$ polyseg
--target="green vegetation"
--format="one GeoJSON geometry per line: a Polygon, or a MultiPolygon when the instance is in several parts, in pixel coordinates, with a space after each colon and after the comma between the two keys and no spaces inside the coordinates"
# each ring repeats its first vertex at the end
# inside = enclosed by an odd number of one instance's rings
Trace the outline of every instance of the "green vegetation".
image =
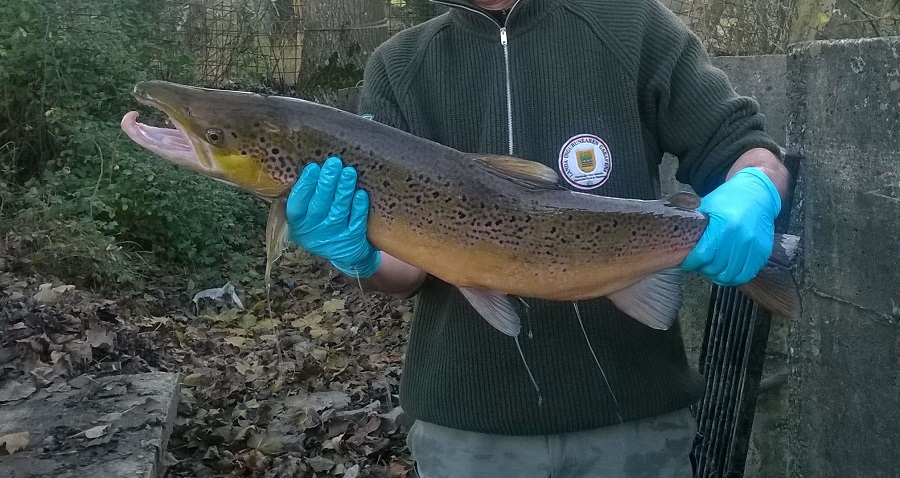
{"type": "MultiPolygon", "coordinates": [[[[190,82],[191,64],[175,43],[160,38],[159,27],[147,3],[139,0],[101,0],[79,8],[77,3],[24,0],[0,3],[0,125],[0,247],[16,254],[17,264],[73,282],[95,287],[138,286],[151,275],[190,271],[186,276],[206,282],[223,281],[231,272],[252,273],[256,250],[261,251],[263,211],[261,202],[222,185],[177,169],[133,145],[117,126],[124,113],[138,106],[129,93],[138,80],[161,77],[190,82]]],[[[240,283],[245,278],[227,277],[240,283]]]]}

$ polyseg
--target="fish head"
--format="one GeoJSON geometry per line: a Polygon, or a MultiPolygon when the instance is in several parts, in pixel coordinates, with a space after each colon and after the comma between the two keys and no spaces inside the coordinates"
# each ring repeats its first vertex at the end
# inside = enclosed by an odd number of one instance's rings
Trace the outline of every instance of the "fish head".
{"type": "Polygon", "coordinates": [[[137,83],[133,93],[138,102],[158,109],[168,116],[174,128],[154,127],[137,121],[138,113],[133,111],[126,114],[121,123],[122,130],[137,144],[179,166],[232,185],[266,199],[284,198],[300,173],[299,153],[288,129],[278,125],[278,108],[266,108],[266,98],[252,93],[207,89],[159,81],[137,83]]]}

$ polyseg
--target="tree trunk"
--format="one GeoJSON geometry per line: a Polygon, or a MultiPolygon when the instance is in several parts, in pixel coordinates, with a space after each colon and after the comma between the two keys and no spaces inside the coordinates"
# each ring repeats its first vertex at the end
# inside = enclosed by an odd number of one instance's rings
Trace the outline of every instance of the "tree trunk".
{"type": "Polygon", "coordinates": [[[298,78],[298,90],[307,94],[321,89],[330,90],[352,86],[362,79],[362,72],[366,61],[371,52],[389,37],[387,14],[388,1],[380,0],[303,0],[302,19],[304,34],[303,50],[298,78]]]}

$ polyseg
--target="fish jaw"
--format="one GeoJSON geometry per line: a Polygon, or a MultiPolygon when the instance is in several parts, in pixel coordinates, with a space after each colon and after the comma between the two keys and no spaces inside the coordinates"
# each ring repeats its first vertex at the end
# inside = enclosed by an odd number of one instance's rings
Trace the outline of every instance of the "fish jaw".
{"type": "Polygon", "coordinates": [[[137,144],[151,152],[181,167],[209,176],[217,177],[217,172],[212,162],[202,160],[196,152],[196,147],[188,136],[177,128],[161,128],[139,123],[137,120],[139,113],[135,111],[131,111],[124,116],[120,125],[123,131],[137,144]]]}
{"type": "Polygon", "coordinates": [[[137,121],[139,113],[131,110],[121,120],[121,128],[134,142],[151,152],[183,168],[188,169],[246,191],[265,199],[270,200],[285,196],[290,186],[272,179],[258,163],[233,151],[222,150],[218,151],[201,141],[192,138],[173,115],[169,116],[175,128],[163,128],[147,125],[137,121]]]}

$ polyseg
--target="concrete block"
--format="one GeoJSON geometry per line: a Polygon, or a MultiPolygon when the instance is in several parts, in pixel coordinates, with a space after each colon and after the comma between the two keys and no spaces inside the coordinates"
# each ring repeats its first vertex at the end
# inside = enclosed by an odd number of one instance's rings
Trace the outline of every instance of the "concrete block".
{"type": "Polygon", "coordinates": [[[895,449],[900,440],[900,373],[900,163],[900,38],[815,42],[799,46],[789,55],[788,70],[791,118],[787,148],[802,154],[799,194],[802,230],[801,270],[804,311],[802,319],[794,324],[790,337],[792,370],[789,382],[791,394],[791,476],[839,477],[864,476],[871,478],[900,476],[900,458],[895,449]]]}
{"type": "Polygon", "coordinates": [[[155,478],[163,476],[162,459],[177,411],[179,383],[178,374],[160,373],[95,378],[85,375],[59,386],[51,386],[22,401],[0,404],[0,436],[27,431],[31,435],[25,449],[14,454],[0,457],[0,476],[7,478],[53,477],[60,478],[117,478],[124,477],[155,478]]]}

